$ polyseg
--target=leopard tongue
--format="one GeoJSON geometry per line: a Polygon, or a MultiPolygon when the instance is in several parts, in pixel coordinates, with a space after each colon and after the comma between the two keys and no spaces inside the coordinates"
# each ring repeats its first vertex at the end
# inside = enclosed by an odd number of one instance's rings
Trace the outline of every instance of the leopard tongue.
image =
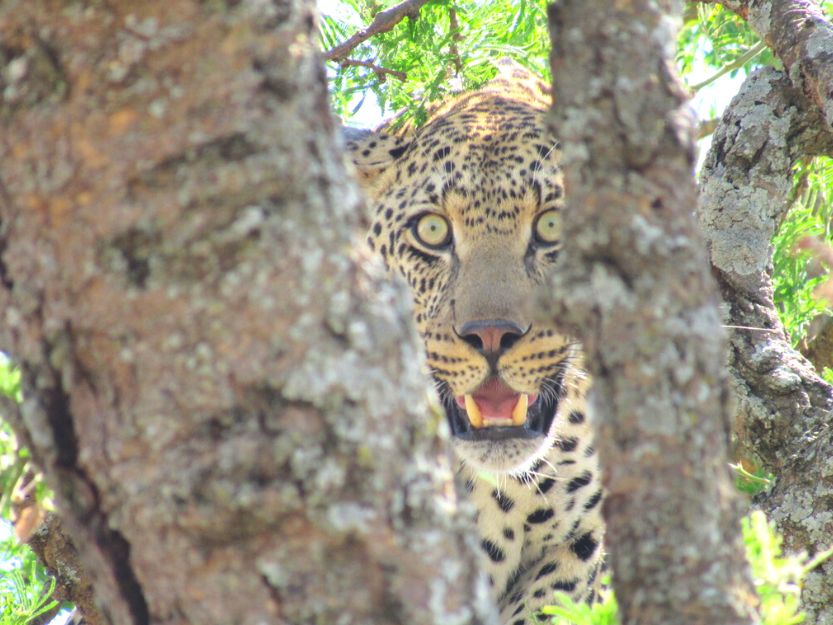
{"type": "Polygon", "coordinates": [[[519,426],[524,424],[528,412],[529,394],[515,394],[516,400],[513,407],[507,400],[512,398],[503,398],[499,401],[490,400],[484,397],[475,397],[467,393],[464,397],[464,404],[471,425],[475,428],[502,425],[514,425],[519,426]]]}

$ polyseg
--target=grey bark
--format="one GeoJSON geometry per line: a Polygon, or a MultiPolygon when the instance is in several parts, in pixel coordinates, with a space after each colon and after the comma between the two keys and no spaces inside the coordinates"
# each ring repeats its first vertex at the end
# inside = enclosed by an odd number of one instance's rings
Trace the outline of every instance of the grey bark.
{"type": "Polygon", "coordinates": [[[825,18],[816,0],[702,0],[709,2],[718,2],[741,16],[782,61],[785,72],[795,88],[820,111],[823,126],[833,131],[833,58],[833,26],[825,18]]]}
{"type": "Polygon", "coordinates": [[[454,495],[448,460],[435,431],[442,416],[431,417],[406,296],[349,251],[358,214],[358,193],[341,166],[318,54],[312,2],[269,1],[136,3],[124,0],[88,4],[21,0],[0,8],[2,79],[0,162],[0,284],[0,348],[12,355],[24,373],[23,432],[54,490],[107,622],[125,625],[363,623],[466,624],[494,622],[485,581],[476,566],[477,549],[454,495]]]}
{"type": "MultiPolygon", "coordinates": [[[[737,330],[732,336],[731,372],[740,401],[734,424],[741,451],[778,475],[775,488],[759,503],[777,523],[788,549],[814,552],[829,546],[833,528],[833,389],[820,379],[810,364],[789,347],[772,302],[770,239],[789,207],[788,194],[792,184],[790,167],[798,158],[832,153],[833,107],[833,28],[814,1],[802,0],[726,0],[721,3],[742,16],[783,62],[785,75],[763,74],[751,80],[725,117],[720,142],[704,172],[702,220],[713,247],[712,259],[728,306],[727,323],[763,330],[737,330]],[[736,181],[741,169],[749,185],[739,186],[736,181]],[[752,235],[750,223],[758,227],[752,235]]],[[[802,605],[808,613],[808,622],[824,625],[833,624],[833,564],[828,562],[809,575],[802,594],[802,605]]]]}
{"type": "MultiPolygon", "coordinates": [[[[797,159],[820,153],[831,153],[833,140],[816,108],[794,88],[785,74],[767,68],[751,76],[726,111],[716,131],[702,174],[699,217],[709,245],[713,267],[726,305],[724,319],[730,330],[729,369],[737,405],[732,419],[738,445],[736,454],[776,474],[775,487],[758,502],[785,537],[785,546],[792,551],[809,550],[812,554],[831,545],[833,522],[833,388],[820,379],[810,363],[790,346],[773,302],[771,275],[772,237],[789,209],[793,166],[797,159]]],[[[813,625],[833,625],[833,563],[828,562],[810,574],[801,599],[813,625]]]]}
{"type": "Polygon", "coordinates": [[[598,442],[607,495],[604,511],[608,529],[606,539],[622,623],[643,625],[753,623],[755,602],[739,539],[739,512],[727,465],[728,421],[724,342],[717,297],[692,211],[697,199],[693,175],[693,128],[683,106],[686,97],[672,74],[676,3],[632,0],[611,4],[603,0],[563,0],[551,8],[554,88],[554,127],[564,149],[565,194],[570,205],[564,216],[563,251],[547,310],[572,328],[584,342],[589,367],[594,377],[593,401],[599,425],[598,442]]]}

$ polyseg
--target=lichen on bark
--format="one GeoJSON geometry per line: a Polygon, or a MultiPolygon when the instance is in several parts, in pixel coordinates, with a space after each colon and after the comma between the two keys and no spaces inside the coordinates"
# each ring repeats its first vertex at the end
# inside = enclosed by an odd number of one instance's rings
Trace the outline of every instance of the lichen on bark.
{"type": "MultiPolygon", "coordinates": [[[[0,304],[5,317],[0,344],[22,367],[24,388],[22,424],[57,498],[107,621],[121,625],[212,623],[414,623],[460,625],[495,622],[465,510],[456,502],[446,453],[430,415],[427,389],[405,292],[350,250],[361,201],[341,162],[318,54],[313,3],[272,0],[214,3],[185,0],[139,4],[125,0],[87,5],[40,0],[8,4],[0,10],[0,40],[33,28],[39,38],[21,36],[13,58],[35,58],[27,46],[48,46],[67,86],[57,97],[40,97],[30,106],[4,110],[0,166],[3,271],[0,304]]],[[[42,76],[33,72],[18,79],[20,93],[42,93],[25,82],[42,76]]]]}
{"type": "MultiPolygon", "coordinates": [[[[784,74],[768,67],[749,76],[718,124],[701,176],[701,196],[698,215],[710,249],[713,268],[725,303],[724,320],[730,331],[729,367],[736,404],[733,417],[737,456],[776,475],[775,487],[756,502],[776,522],[789,550],[816,552],[829,546],[833,530],[833,433],[830,416],[833,411],[833,388],[819,377],[810,363],[791,347],[773,301],[771,239],[789,209],[793,166],[798,159],[832,151],[833,139],[818,114],[784,74]]],[[[828,562],[808,575],[801,599],[809,621],[817,625],[833,624],[833,564],[828,562]]]]}
{"type": "Polygon", "coordinates": [[[566,208],[562,249],[546,310],[581,337],[594,380],[593,401],[607,497],[604,509],[608,530],[606,539],[622,623],[753,623],[755,597],[744,566],[739,534],[739,512],[727,468],[727,390],[723,371],[724,349],[716,296],[703,246],[690,211],[697,200],[693,172],[693,129],[682,105],[686,97],[674,77],[672,55],[676,18],[671,2],[634,1],[615,3],[563,0],[550,8],[553,57],[555,134],[563,144],[566,208]]]}

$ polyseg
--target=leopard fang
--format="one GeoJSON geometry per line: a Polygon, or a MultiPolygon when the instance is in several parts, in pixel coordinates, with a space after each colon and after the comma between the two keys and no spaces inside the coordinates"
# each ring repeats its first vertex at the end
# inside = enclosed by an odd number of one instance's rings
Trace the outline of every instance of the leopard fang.
{"type": "Polygon", "coordinates": [[[467,394],[465,397],[465,405],[469,420],[473,427],[478,428],[483,427],[483,420],[480,408],[475,401],[472,395],[467,394]]]}
{"type": "Polygon", "coordinates": [[[518,401],[512,412],[512,423],[517,426],[523,425],[527,417],[528,405],[528,394],[520,394],[518,401]]]}

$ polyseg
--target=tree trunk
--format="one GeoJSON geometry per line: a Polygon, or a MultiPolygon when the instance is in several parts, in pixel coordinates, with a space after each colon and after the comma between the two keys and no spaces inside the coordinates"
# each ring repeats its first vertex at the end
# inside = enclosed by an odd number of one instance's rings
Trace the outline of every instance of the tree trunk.
{"type": "Polygon", "coordinates": [[[477,547],[455,503],[448,460],[434,432],[441,416],[432,418],[405,296],[348,253],[360,201],[339,160],[316,40],[313,4],[273,0],[68,3],[57,0],[20,0],[0,8],[2,76],[0,174],[2,347],[24,371],[23,433],[55,492],[107,622],[119,624],[493,623],[485,579],[476,570],[477,547]]]}
{"type": "MultiPolygon", "coordinates": [[[[801,355],[790,348],[772,301],[770,239],[789,208],[788,193],[792,186],[791,165],[798,159],[833,151],[833,28],[815,3],[804,0],[721,0],[721,4],[741,15],[782,61],[785,74],[763,73],[749,80],[725,116],[704,174],[701,219],[711,243],[713,265],[728,307],[727,324],[740,327],[733,331],[730,369],[740,402],[734,422],[741,453],[754,456],[761,465],[777,474],[776,486],[758,502],[776,522],[789,550],[815,552],[830,546],[833,527],[830,512],[833,501],[833,390],[801,355]],[[746,181],[739,189],[736,180],[746,181]]],[[[809,574],[802,593],[802,605],[813,625],[833,625],[833,564],[829,561],[809,574]]]]}
{"type": "Polygon", "coordinates": [[[565,216],[562,259],[549,306],[582,337],[594,379],[593,397],[599,423],[598,442],[606,489],[607,543],[622,623],[646,625],[752,623],[754,599],[739,539],[738,509],[727,466],[728,434],[724,344],[716,296],[702,242],[691,214],[697,198],[693,175],[693,123],[683,112],[684,93],[673,77],[673,3],[632,0],[611,5],[603,0],[562,0],[551,8],[556,136],[563,142],[567,208],[565,216]]]}
{"type": "MultiPolygon", "coordinates": [[[[771,276],[772,237],[789,209],[793,165],[797,159],[833,150],[833,140],[816,108],[794,89],[785,74],[767,68],[751,76],[728,108],[715,132],[712,147],[703,167],[699,216],[709,242],[712,263],[726,306],[725,323],[731,328],[729,368],[738,405],[733,420],[737,443],[736,454],[777,475],[775,487],[758,502],[783,533],[787,550],[815,552],[830,546],[833,529],[833,431],[830,426],[833,409],[833,388],[818,377],[811,364],[791,347],[773,304],[771,276]]],[[[801,601],[808,614],[808,624],[833,625],[833,564],[829,561],[808,575],[801,601]]]]}

